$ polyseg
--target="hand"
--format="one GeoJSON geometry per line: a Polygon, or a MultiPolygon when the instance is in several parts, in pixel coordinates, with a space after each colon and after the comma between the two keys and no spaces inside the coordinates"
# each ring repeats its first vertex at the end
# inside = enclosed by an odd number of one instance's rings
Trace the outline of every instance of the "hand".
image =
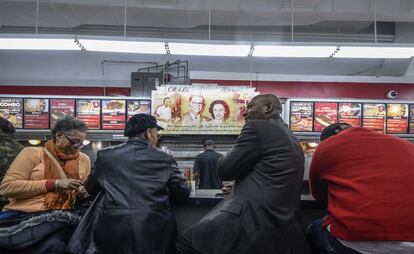
{"type": "Polygon", "coordinates": [[[80,180],[74,179],[58,179],[57,181],[56,179],[55,185],[56,189],[71,190],[79,191],[77,190],[82,186],[82,182],[80,180]]]}

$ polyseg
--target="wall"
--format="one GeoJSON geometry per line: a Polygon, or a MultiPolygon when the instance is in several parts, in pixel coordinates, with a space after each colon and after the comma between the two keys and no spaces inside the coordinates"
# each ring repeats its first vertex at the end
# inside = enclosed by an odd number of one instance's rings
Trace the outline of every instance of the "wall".
{"type": "MultiPolygon", "coordinates": [[[[411,84],[379,83],[371,84],[373,83],[341,82],[311,82],[267,81],[252,81],[251,85],[257,89],[261,93],[273,93],[281,97],[291,98],[293,97],[316,98],[350,98],[373,99],[386,99],[386,95],[389,90],[394,90],[398,91],[398,99],[407,100],[414,100],[414,86],[411,84]]],[[[64,95],[98,96],[107,95],[130,95],[130,87],[108,87],[105,89],[101,87],[42,86],[0,86],[0,94],[9,94],[64,95]]],[[[216,80],[192,79],[191,83],[209,83],[232,86],[249,86],[251,81],[243,80],[216,80]]]]}

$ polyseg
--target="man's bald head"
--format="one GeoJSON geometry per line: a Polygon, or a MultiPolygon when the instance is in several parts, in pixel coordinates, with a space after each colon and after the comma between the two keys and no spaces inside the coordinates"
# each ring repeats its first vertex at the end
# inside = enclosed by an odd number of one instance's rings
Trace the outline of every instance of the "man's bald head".
{"type": "Polygon", "coordinates": [[[244,116],[246,120],[251,119],[268,119],[274,116],[280,116],[282,110],[282,106],[278,97],[272,94],[262,94],[260,95],[254,96],[248,104],[247,110],[244,116]]]}

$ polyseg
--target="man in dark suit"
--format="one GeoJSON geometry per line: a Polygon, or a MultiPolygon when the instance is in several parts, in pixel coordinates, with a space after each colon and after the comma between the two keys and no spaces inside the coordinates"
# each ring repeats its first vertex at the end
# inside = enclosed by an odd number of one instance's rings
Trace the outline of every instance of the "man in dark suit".
{"type": "Polygon", "coordinates": [[[235,180],[234,186],[228,197],[211,211],[197,223],[182,233],[177,240],[178,253],[191,253],[214,254],[224,253],[245,254],[280,254],[289,253],[306,254],[310,252],[301,227],[295,215],[299,207],[302,181],[304,170],[304,156],[299,142],[289,130],[280,117],[282,107],[278,97],[269,94],[255,96],[249,103],[244,115],[246,122],[232,150],[226,155],[219,159],[217,164],[218,174],[221,180],[235,180]]]}
{"type": "Polygon", "coordinates": [[[222,183],[217,174],[216,165],[218,159],[223,155],[213,150],[215,149],[215,144],[213,140],[208,140],[203,141],[204,152],[196,156],[194,165],[193,170],[194,178],[198,184],[199,189],[219,189],[223,187],[222,183]]]}

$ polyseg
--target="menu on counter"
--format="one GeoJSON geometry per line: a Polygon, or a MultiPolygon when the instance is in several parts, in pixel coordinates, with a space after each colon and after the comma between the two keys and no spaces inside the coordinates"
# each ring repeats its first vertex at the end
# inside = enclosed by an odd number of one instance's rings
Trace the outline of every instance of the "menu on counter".
{"type": "Polygon", "coordinates": [[[151,100],[128,100],[127,103],[128,117],[128,121],[133,115],[141,113],[149,114],[151,113],[151,109],[150,104],[151,106],[151,100]]]}
{"type": "Polygon", "coordinates": [[[118,100],[112,99],[114,100],[102,100],[102,129],[111,130],[120,130],[124,129],[125,125],[125,115],[126,109],[125,104],[125,100],[118,100]]]}
{"type": "Polygon", "coordinates": [[[384,132],[385,120],[385,104],[381,103],[382,104],[376,103],[364,103],[363,106],[363,127],[364,127],[382,132],[384,132]]]}
{"type": "Polygon", "coordinates": [[[361,103],[349,103],[345,102],[343,103],[339,103],[339,121],[337,122],[346,123],[354,127],[361,127],[361,107],[362,107],[361,103]]]}
{"type": "Polygon", "coordinates": [[[322,131],[325,127],[329,126],[329,125],[337,122],[337,103],[333,102],[315,102],[315,114],[314,131],[322,131]]]}
{"type": "Polygon", "coordinates": [[[50,99],[50,124],[52,128],[58,118],[63,117],[67,115],[72,116],[74,116],[75,103],[75,99],[50,99]]]}
{"type": "Polygon", "coordinates": [[[312,131],[313,125],[313,103],[311,102],[291,102],[290,107],[291,116],[290,117],[290,129],[293,131],[312,131]]]}
{"type": "Polygon", "coordinates": [[[396,133],[405,134],[407,133],[408,125],[408,104],[387,104],[387,127],[386,129],[387,133],[396,133]]]}
{"type": "Polygon", "coordinates": [[[24,128],[29,129],[48,129],[49,127],[49,103],[48,99],[34,99],[28,98],[30,99],[24,99],[24,128]]]}
{"type": "Polygon", "coordinates": [[[12,123],[15,128],[22,128],[23,126],[23,101],[22,99],[14,98],[0,98],[0,117],[1,117],[7,120],[12,123]]]}
{"type": "Polygon", "coordinates": [[[86,123],[89,129],[100,129],[100,100],[96,99],[77,99],[76,102],[76,116],[80,119],[86,123]]]}

